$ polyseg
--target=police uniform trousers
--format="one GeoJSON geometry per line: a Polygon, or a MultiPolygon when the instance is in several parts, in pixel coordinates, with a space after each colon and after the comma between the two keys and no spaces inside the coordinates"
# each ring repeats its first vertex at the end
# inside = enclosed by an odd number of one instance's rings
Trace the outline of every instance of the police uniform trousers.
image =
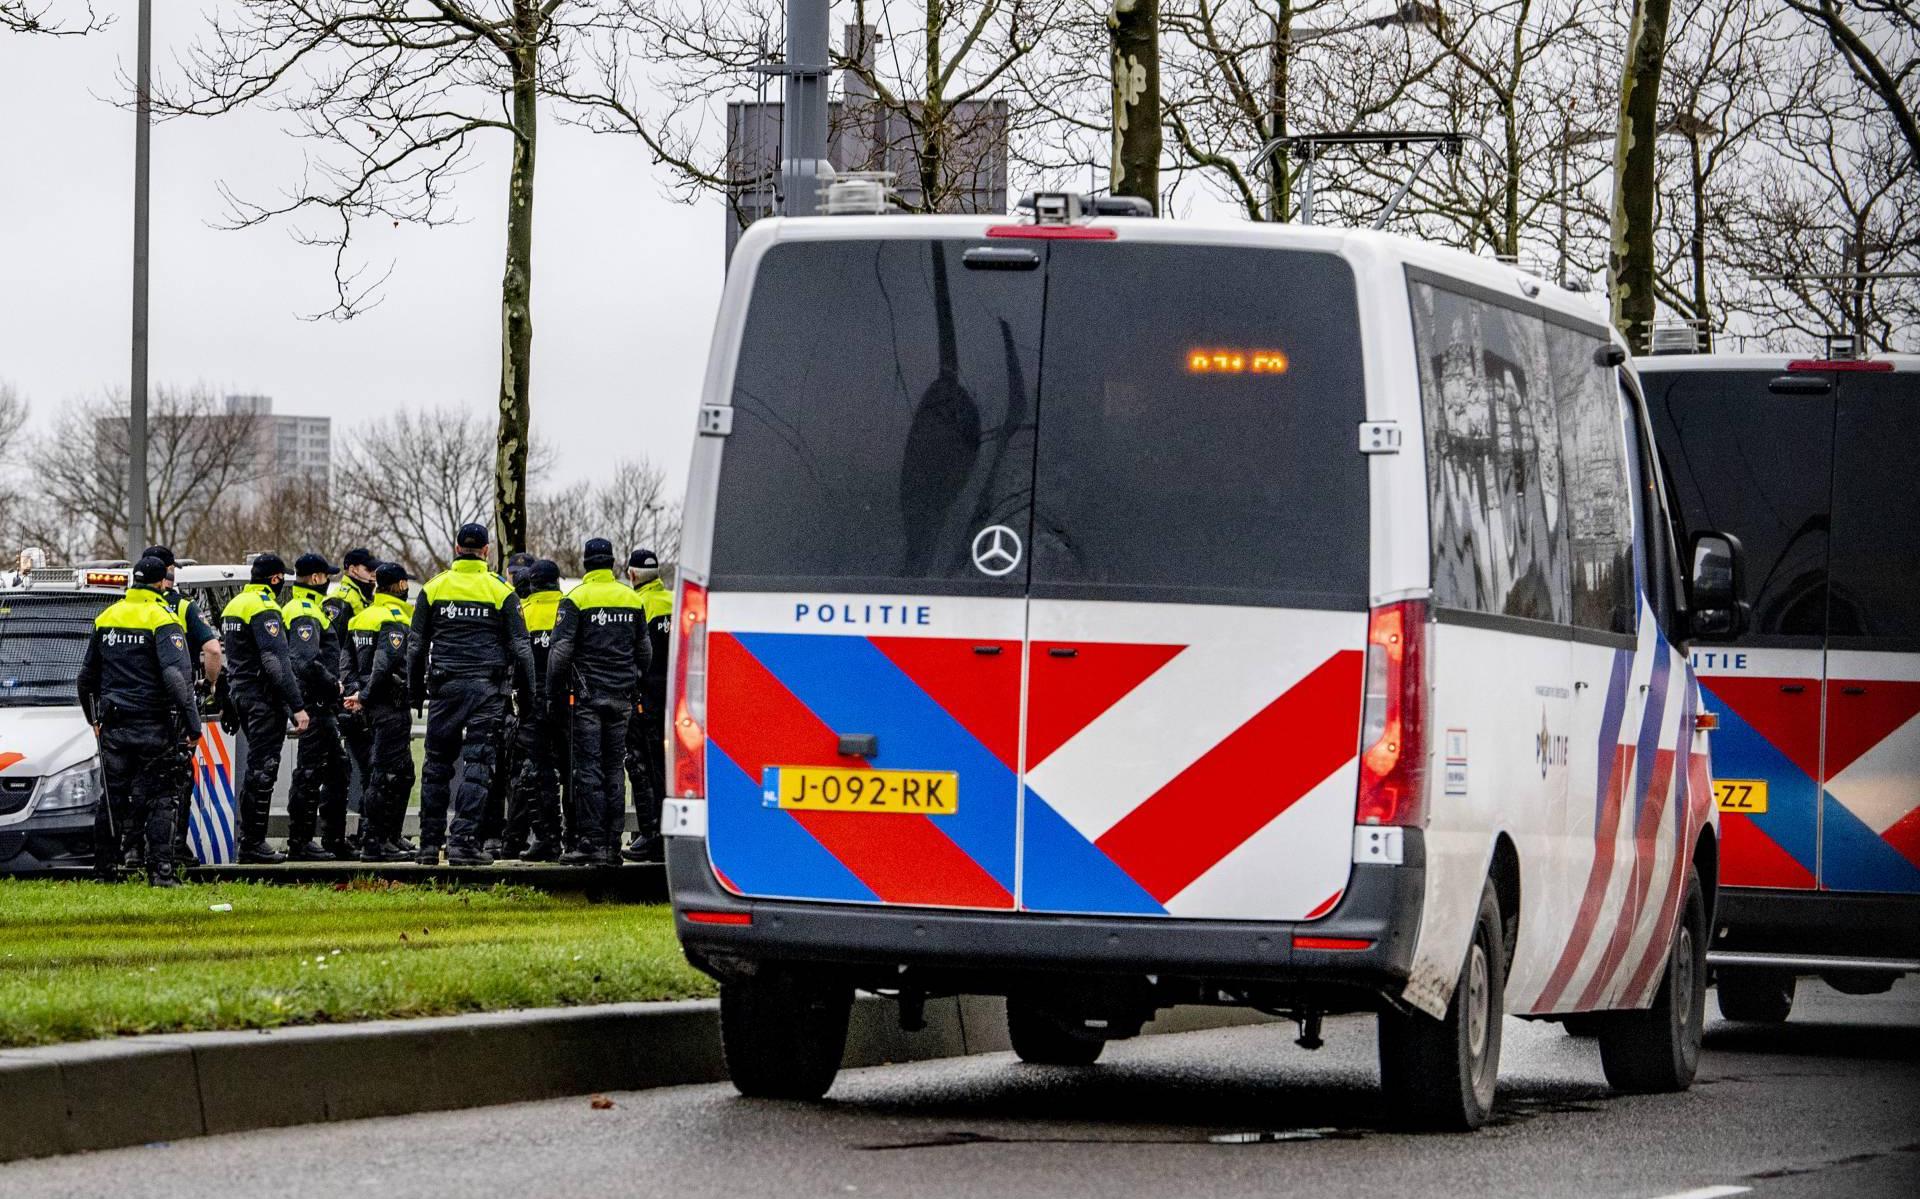
{"type": "Polygon", "coordinates": [[[516,722],[511,802],[502,838],[509,851],[518,852],[527,848],[529,835],[544,845],[561,844],[561,791],[562,765],[567,756],[564,717],[549,716],[538,722],[526,718],[516,722]]]}
{"type": "Polygon", "coordinates": [[[518,762],[518,733],[521,722],[513,710],[510,692],[503,687],[503,713],[497,728],[494,769],[483,814],[480,822],[479,837],[482,842],[504,837],[511,795],[518,762]]]}
{"type": "Polygon", "coordinates": [[[96,870],[103,870],[119,858],[123,842],[120,831],[137,825],[144,831],[145,861],[149,868],[172,858],[175,816],[182,779],[190,773],[190,756],[185,731],[176,721],[137,715],[115,715],[105,718],[99,744],[106,796],[95,810],[94,837],[96,870]]]}
{"type": "Polygon", "coordinates": [[[623,768],[632,700],[618,697],[587,699],[577,698],[571,710],[570,725],[572,776],[570,799],[574,806],[574,830],[579,848],[590,850],[616,849],[625,810],[623,768]]]}
{"type": "Polygon", "coordinates": [[[665,793],[664,754],[664,696],[646,695],[630,721],[625,752],[626,770],[630,784],[636,823],[634,835],[636,842],[659,836],[662,805],[665,793]]]}
{"type": "Polygon", "coordinates": [[[341,711],[338,717],[338,725],[345,756],[358,785],[351,790],[347,803],[348,810],[360,813],[362,826],[367,824],[365,799],[373,790],[372,743],[373,739],[370,724],[362,713],[341,711]]]}
{"type": "Polygon", "coordinates": [[[236,685],[232,691],[232,702],[238,714],[246,745],[245,763],[240,796],[240,839],[243,844],[266,839],[273,793],[277,782],[290,713],[277,693],[267,689],[236,685]]]}
{"type": "Polygon", "coordinates": [[[479,828],[492,782],[500,726],[507,704],[499,681],[493,677],[443,677],[430,685],[421,798],[420,847],[441,846],[450,838],[454,843],[478,845],[479,828]],[[461,784],[457,798],[450,793],[456,757],[461,761],[461,784]],[[448,822],[450,799],[453,808],[450,828],[448,822]]]}
{"type": "Polygon", "coordinates": [[[410,710],[402,703],[368,703],[361,712],[369,740],[370,765],[362,791],[361,832],[363,848],[370,839],[375,842],[397,841],[403,829],[404,819],[415,781],[411,742],[412,718],[410,710]]]}
{"type": "Polygon", "coordinates": [[[350,778],[336,710],[318,703],[309,707],[310,727],[298,739],[289,799],[289,839],[296,844],[313,839],[317,826],[323,841],[334,846],[344,841],[346,793],[350,778]]]}

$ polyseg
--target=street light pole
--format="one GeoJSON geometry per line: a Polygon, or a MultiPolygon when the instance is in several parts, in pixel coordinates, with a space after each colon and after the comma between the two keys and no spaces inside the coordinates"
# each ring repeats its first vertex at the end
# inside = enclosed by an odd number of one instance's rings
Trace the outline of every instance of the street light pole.
{"type": "Polygon", "coordinates": [[[782,214],[788,216],[812,215],[817,211],[821,169],[827,159],[828,117],[827,87],[828,73],[829,0],[788,0],[784,103],[783,114],[781,180],[783,196],[782,214]]]}
{"type": "Polygon", "coordinates": [[[151,0],[139,0],[137,22],[136,116],[132,290],[130,400],[128,447],[130,468],[127,543],[128,560],[133,560],[144,546],[147,515],[147,480],[149,227],[151,16],[151,0]]]}

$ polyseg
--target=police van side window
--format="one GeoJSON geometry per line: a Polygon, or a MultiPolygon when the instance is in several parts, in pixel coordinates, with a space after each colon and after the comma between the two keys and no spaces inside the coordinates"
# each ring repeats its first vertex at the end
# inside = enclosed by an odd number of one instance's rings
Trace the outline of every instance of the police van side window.
{"type": "Polygon", "coordinates": [[[1914,485],[1911,428],[1920,414],[1920,374],[1852,372],[1839,376],[1836,396],[1831,548],[1830,643],[1836,648],[1920,652],[1920,490],[1914,485]]]}
{"type": "Polygon", "coordinates": [[[1434,602],[1440,607],[1564,625],[1571,606],[1566,500],[1548,323],[1535,314],[1500,304],[1409,269],[1409,288],[1426,434],[1434,602]]]}
{"type": "Polygon", "coordinates": [[[1745,552],[1748,599],[1752,606],[1752,628],[1747,643],[1817,647],[1826,634],[1830,489],[1833,481],[1833,403],[1828,397],[1774,394],[1767,386],[1778,370],[1650,370],[1642,373],[1655,439],[1680,506],[1680,519],[1688,538],[1698,531],[1725,531],[1740,537],[1745,552]]]}
{"type": "Polygon", "coordinates": [[[1634,543],[1636,476],[1629,474],[1628,431],[1632,426],[1612,370],[1595,359],[1605,342],[1563,326],[1549,326],[1568,497],[1571,562],[1571,621],[1577,628],[1628,635],[1638,630],[1634,543]]]}

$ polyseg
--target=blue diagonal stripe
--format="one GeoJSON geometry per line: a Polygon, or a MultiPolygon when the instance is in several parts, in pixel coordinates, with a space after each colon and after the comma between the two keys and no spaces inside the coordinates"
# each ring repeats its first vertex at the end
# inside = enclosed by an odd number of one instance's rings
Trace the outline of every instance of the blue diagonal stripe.
{"type": "Polygon", "coordinates": [[[829,852],[786,811],[763,806],[761,786],[710,740],[707,745],[709,793],[709,844],[715,866],[742,892],[755,896],[875,902],[879,897],[829,852]]]}

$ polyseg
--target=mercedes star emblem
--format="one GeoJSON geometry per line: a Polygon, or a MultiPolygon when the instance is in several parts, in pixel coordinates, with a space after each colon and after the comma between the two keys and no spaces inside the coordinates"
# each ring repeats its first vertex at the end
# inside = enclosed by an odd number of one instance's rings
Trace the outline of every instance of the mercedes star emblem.
{"type": "Polygon", "coordinates": [[[972,542],[972,558],[977,569],[988,576],[1001,577],[1013,571],[1021,561],[1023,549],[1021,540],[1012,529],[1004,525],[994,525],[980,530],[972,542]]]}

